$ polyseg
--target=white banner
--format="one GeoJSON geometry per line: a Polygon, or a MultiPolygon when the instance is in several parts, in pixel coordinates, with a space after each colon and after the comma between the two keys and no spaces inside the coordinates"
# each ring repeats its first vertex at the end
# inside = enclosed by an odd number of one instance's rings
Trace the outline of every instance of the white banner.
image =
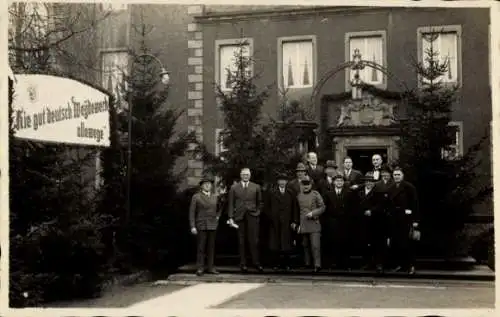
{"type": "Polygon", "coordinates": [[[15,74],[16,82],[14,87],[13,112],[13,126],[15,130],[15,136],[19,138],[50,142],[99,146],[110,146],[109,99],[108,95],[88,85],[72,79],[47,75],[31,74],[15,74]]]}

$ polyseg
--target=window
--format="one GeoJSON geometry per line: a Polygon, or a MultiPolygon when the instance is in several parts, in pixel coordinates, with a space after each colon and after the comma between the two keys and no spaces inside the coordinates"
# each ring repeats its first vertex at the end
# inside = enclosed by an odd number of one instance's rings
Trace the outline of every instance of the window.
{"type": "Polygon", "coordinates": [[[104,10],[109,11],[122,11],[127,9],[127,3],[111,2],[109,3],[103,3],[103,6],[104,10]]]}
{"type": "Polygon", "coordinates": [[[313,40],[297,40],[295,41],[283,41],[281,44],[281,54],[282,58],[281,65],[281,76],[282,86],[284,89],[295,88],[301,88],[312,87],[314,82],[313,77],[314,73],[313,68],[314,63],[313,56],[313,40]]]}
{"type": "MultiPolygon", "coordinates": [[[[431,47],[435,55],[435,59],[440,63],[446,63],[448,67],[446,73],[439,77],[437,80],[443,83],[459,83],[461,80],[461,45],[460,41],[461,31],[461,26],[441,26],[437,27],[426,27],[418,29],[419,43],[419,59],[426,68],[430,63],[427,60],[431,47]]],[[[422,80],[425,84],[428,80],[424,78],[422,80]]]]}
{"type": "Polygon", "coordinates": [[[119,107],[123,105],[124,99],[122,88],[121,84],[122,84],[124,76],[127,72],[128,56],[128,51],[112,51],[110,52],[102,52],[101,56],[102,60],[102,86],[106,89],[113,92],[115,99],[115,104],[119,107]]]}
{"type": "MultiPolygon", "coordinates": [[[[385,67],[384,46],[384,36],[378,32],[370,32],[372,35],[358,35],[354,34],[350,36],[348,41],[349,53],[348,60],[352,61],[355,50],[358,49],[361,55],[361,60],[371,61],[385,67]]],[[[364,69],[359,71],[360,79],[365,83],[372,85],[380,85],[384,83],[384,74],[380,71],[367,65],[364,69]]],[[[349,69],[349,81],[354,79],[355,72],[349,69]]]]}
{"type": "Polygon", "coordinates": [[[215,147],[216,145],[215,151],[215,155],[218,156],[219,156],[226,151],[227,151],[227,148],[224,147],[223,142],[223,129],[215,129],[215,147]]]}
{"type": "Polygon", "coordinates": [[[444,159],[451,160],[456,159],[463,155],[463,126],[462,122],[449,122],[450,131],[453,135],[453,140],[448,149],[442,151],[442,156],[444,159]]]}
{"type": "Polygon", "coordinates": [[[232,44],[228,45],[223,45],[219,46],[219,78],[216,79],[223,91],[228,91],[232,89],[232,79],[231,75],[235,75],[237,71],[238,63],[237,59],[240,53],[241,53],[244,58],[244,62],[248,63],[245,72],[247,76],[250,76],[250,67],[248,58],[250,58],[250,44],[232,44]]]}

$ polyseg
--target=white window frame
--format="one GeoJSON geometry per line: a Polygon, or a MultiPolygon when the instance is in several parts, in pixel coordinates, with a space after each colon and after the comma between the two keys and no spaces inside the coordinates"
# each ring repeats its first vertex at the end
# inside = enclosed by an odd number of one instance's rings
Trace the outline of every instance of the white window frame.
{"type": "MultiPolygon", "coordinates": [[[[459,25],[443,25],[441,26],[431,26],[421,27],[417,28],[417,49],[418,59],[419,63],[423,63],[425,56],[425,52],[423,52],[423,35],[434,32],[441,33],[455,33],[457,38],[457,42],[456,44],[457,50],[456,54],[457,58],[457,72],[455,81],[441,80],[442,85],[457,85],[460,87],[462,83],[462,65],[463,61],[462,54],[462,27],[459,25]]],[[[421,76],[418,76],[418,83],[419,87],[423,85],[421,76]]]]}
{"type": "MultiPolygon", "coordinates": [[[[108,90],[108,78],[105,74],[107,71],[104,64],[105,58],[106,55],[119,54],[126,54],[127,60],[124,65],[119,66],[119,70],[124,72],[121,76],[122,81],[124,75],[128,74],[129,67],[128,63],[130,58],[128,49],[122,48],[120,49],[109,49],[101,50],[99,56],[100,54],[101,76],[101,84],[104,89],[108,90]]],[[[118,108],[125,103],[123,94],[120,99],[121,105],[116,104],[117,110],[121,110],[118,108]]],[[[116,97],[116,91],[114,90],[112,92],[115,98],[115,102],[117,102],[116,97]]],[[[111,76],[114,76],[114,73],[112,73],[111,76]]],[[[114,86],[113,89],[116,89],[114,86]]]]}
{"type": "Polygon", "coordinates": [[[214,141],[215,147],[215,155],[218,157],[224,152],[228,150],[223,145],[223,144],[220,139],[221,133],[222,133],[224,129],[218,128],[216,128],[215,131],[215,143],[214,141]]]}
{"type": "MultiPolygon", "coordinates": [[[[242,43],[245,43],[244,46],[248,46],[249,57],[253,58],[253,38],[240,38],[236,39],[216,40],[215,43],[215,64],[214,62],[215,67],[214,72],[216,85],[217,83],[223,92],[231,92],[233,89],[222,84],[225,79],[221,76],[225,76],[225,71],[223,75],[221,72],[221,62],[220,53],[222,47],[233,46],[238,46],[242,43]]],[[[249,71],[250,75],[254,73],[254,66],[251,61],[249,71]]]]}
{"type": "Polygon", "coordinates": [[[317,50],[316,35],[305,35],[303,36],[298,36],[282,37],[278,38],[277,43],[277,53],[278,57],[277,64],[278,68],[277,81],[281,90],[310,89],[312,89],[316,83],[317,78],[317,50]],[[312,47],[312,58],[311,65],[312,70],[310,75],[311,77],[311,81],[309,85],[304,85],[288,87],[285,87],[284,78],[284,71],[287,71],[283,67],[283,45],[289,43],[295,43],[310,42],[312,47]]]}
{"type": "Polygon", "coordinates": [[[463,144],[463,122],[461,121],[449,121],[448,126],[457,128],[456,129],[455,134],[455,142],[450,147],[455,149],[456,156],[452,157],[448,157],[445,150],[443,148],[442,153],[442,158],[449,160],[454,160],[459,158],[463,156],[464,151],[463,144]]]}
{"type": "MultiPolygon", "coordinates": [[[[382,64],[381,66],[387,69],[388,68],[387,49],[387,32],[384,30],[375,30],[373,31],[353,32],[349,32],[345,34],[345,61],[347,62],[352,60],[352,55],[350,51],[350,43],[351,39],[356,38],[366,38],[377,37],[381,38],[382,42],[382,64]]],[[[353,88],[350,84],[351,72],[352,70],[348,67],[345,71],[345,90],[349,91],[353,88]]],[[[381,89],[387,89],[387,82],[388,82],[386,74],[384,72],[380,72],[382,77],[381,83],[377,84],[373,84],[374,87],[381,89]]],[[[360,57],[364,60],[366,60],[366,57],[362,56],[360,57]]],[[[370,68],[372,67],[366,66],[370,68]]]]}
{"type": "Polygon", "coordinates": [[[118,2],[116,0],[114,1],[102,3],[103,7],[104,10],[107,11],[115,12],[124,11],[128,9],[128,3],[118,2]]]}

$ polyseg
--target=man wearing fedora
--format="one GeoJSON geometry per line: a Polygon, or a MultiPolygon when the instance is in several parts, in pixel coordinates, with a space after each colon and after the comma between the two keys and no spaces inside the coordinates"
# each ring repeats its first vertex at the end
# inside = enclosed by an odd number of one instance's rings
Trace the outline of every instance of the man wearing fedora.
{"type": "Polygon", "coordinates": [[[306,176],[301,181],[302,192],[297,195],[297,200],[299,208],[298,218],[295,219],[295,223],[299,223],[297,231],[302,237],[302,241],[304,253],[304,259],[306,267],[311,266],[311,254],[313,259],[314,271],[318,273],[321,269],[321,224],[319,218],[325,209],[325,205],[320,193],[312,189],[312,182],[310,176],[306,176]]]}
{"type": "Polygon", "coordinates": [[[287,188],[291,190],[291,191],[296,197],[301,191],[301,185],[300,183],[303,178],[307,175],[307,171],[306,167],[304,163],[299,162],[296,167],[296,178],[291,181],[287,184],[287,188]]]}
{"type": "Polygon", "coordinates": [[[344,182],[344,178],[342,174],[338,173],[334,176],[334,189],[328,192],[325,198],[326,206],[326,211],[324,217],[324,222],[329,233],[325,236],[324,245],[328,245],[332,255],[336,260],[336,266],[341,269],[350,269],[350,259],[349,255],[350,251],[351,233],[353,199],[351,190],[345,187],[344,182]]]}
{"type": "Polygon", "coordinates": [[[228,210],[229,224],[237,228],[238,232],[238,237],[240,260],[240,267],[243,273],[248,271],[246,263],[246,243],[248,242],[249,249],[253,264],[259,272],[263,272],[263,268],[260,263],[259,248],[259,236],[260,216],[263,205],[262,193],[261,188],[258,184],[250,181],[251,173],[249,168],[243,168],[240,173],[240,182],[233,184],[228,194],[228,210]]]}
{"type": "Polygon", "coordinates": [[[318,188],[323,198],[324,196],[325,198],[326,193],[333,190],[334,189],[334,185],[333,178],[337,173],[337,164],[332,160],[327,160],[326,164],[325,165],[325,174],[318,185],[318,188]]]}
{"type": "Polygon", "coordinates": [[[200,190],[192,196],[189,212],[189,218],[191,233],[197,237],[197,269],[196,274],[200,276],[205,272],[205,258],[207,258],[207,273],[214,274],[219,274],[214,267],[215,240],[218,223],[221,212],[217,209],[218,197],[213,190],[213,186],[214,180],[209,177],[204,177],[200,182],[200,190]]]}
{"type": "Polygon", "coordinates": [[[277,177],[277,186],[271,189],[267,198],[265,210],[270,220],[269,248],[273,255],[273,262],[276,270],[280,268],[288,271],[292,246],[292,228],[295,224],[293,221],[294,214],[296,207],[296,197],[287,186],[288,178],[286,174],[279,173],[277,177]]]}
{"type": "Polygon", "coordinates": [[[365,268],[375,267],[378,273],[382,273],[384,264],[387,246],[386,242],[387,240],[386,224],[387,220],[384,208],[384,192],[375,186],[376,181],[373,176],[373,172],[367,172],[364,178],[365,183],[363,188],[357,192],[357,217],[359,220],[363,255],[365,268]]]}

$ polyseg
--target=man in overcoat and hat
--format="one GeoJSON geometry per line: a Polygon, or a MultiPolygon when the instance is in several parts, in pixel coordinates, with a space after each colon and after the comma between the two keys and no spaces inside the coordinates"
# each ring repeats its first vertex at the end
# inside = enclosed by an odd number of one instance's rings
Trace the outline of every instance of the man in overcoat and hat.
{"type": "Polygon", "coordinates": [[[301,191],[301,185],[300,183],[303,178],[307,175],[307,171],[306,167],[304,163],[299,162],[296,167],[296,178],[289,182],[288,182],[287,187],[296,197],[301,191]]]}
{"type": "Polygon", "coordinates": [[[261,187],[257,184],[250,181],[251,173],[249,168],[243,168],[240,173],[241,181],[232,185],[228,194],[228,222],[232,227],[237,227],[238,233],[238,239],[240,259],[240,267],[242,272],[247,272],[246,243],[248,243],[253,264],[258,271],[262,273],[263,269],[260,263],[259,244],[260,215],[263,207],[263,203],[261,187]]]}
{"type": "Polygon", "coordinates": [[[325,205],[320,193],[312,189],[312,184],[310,176],[306,176],[301,180],[302,190],[297,197],[299,208],[298,218],[294,221],[300,223],[297,232],[302,236],[302,240],[304,251],[304,259],[306,267],[311,266],[311,254],[313,259],[314,271],[318,273],[321,269],[321,224],[319,218],[325,209],[325,205]]]}
{"type": "Polygon", "coordinates": [[[337,169],[338,167],[334,160],[327,160],[326,164],[325,165],[325,174],[318,185],[318,189],[323,198],[326,197],[326,193],[333,190],[334,188],[334,183],[333,178],[337,173],[337,169]]]}
{"type": "Polygon", "coordinates": [[[353,192],[344,186],[344,176],[339,173],[334,176],[334,189],[328,192],[325,198],[326,210],[323,217],[325,226],[328,228],[328,234],[325,235],[324,245],[330,250],[336,259],[336,266],[341,269],[350,269],[350,257],[352,237],[352,231],[351,233],[353,214],[353,192]]]}
{"type": "Polygon", "coordinates": [[[415,270],[414,243],[410,235],[411,231],[419,226],[419,214],[417,192],[416,188],[409,182],[404,179],[404,174],[402,169],[398,167],[393,169],[393,177],[394,181],[387,191],[389,202],[390,245],[391,255],[391,259],[396,266],[395,271],[403,269],[407,270],[409,274],[414,274],[415,270]]]}
{"type": "Polygon", "coordinates": [[[372,172],[367,172],[364,178],[365,184],[363,188],[357,192],[357,213],[361,227],[359,231],[361,233],[365,268],[375,267],[378,273],[382,273],[387,249],[387,222],[384,203],[386,199],[384,196],[385,192],[376,187],[372,172]]]}
{"type": "Polygon", "coordinates": [[[277,177],[277,186],[270,189],[265,209],[270,221],[269,247],[273,255],[273,263],[276,270],[280,268],[282,269],[289,270],[290,256],[292,245],[292,229],[295,225],[294,220],[294,214],[297,204],[295,194],[290,191],[287,187],[288,178],[286,174],[279,173],[277,177]]]}
{"type": "Polygon", "coordinates": [[[197,269],[196,274],[200,276],[205,272],[205,258],[207,258],[207,272],[211,274],[218,274],[214,266],[215,241],[219,218],[221,213],[218,209],[218,196],[214,193],[213,188],[214,180],[210,177],[205,177],[199,182],[200,190],[192,196],[189,212],[189,221],[192,234],[197,236],[197,269]]]}

